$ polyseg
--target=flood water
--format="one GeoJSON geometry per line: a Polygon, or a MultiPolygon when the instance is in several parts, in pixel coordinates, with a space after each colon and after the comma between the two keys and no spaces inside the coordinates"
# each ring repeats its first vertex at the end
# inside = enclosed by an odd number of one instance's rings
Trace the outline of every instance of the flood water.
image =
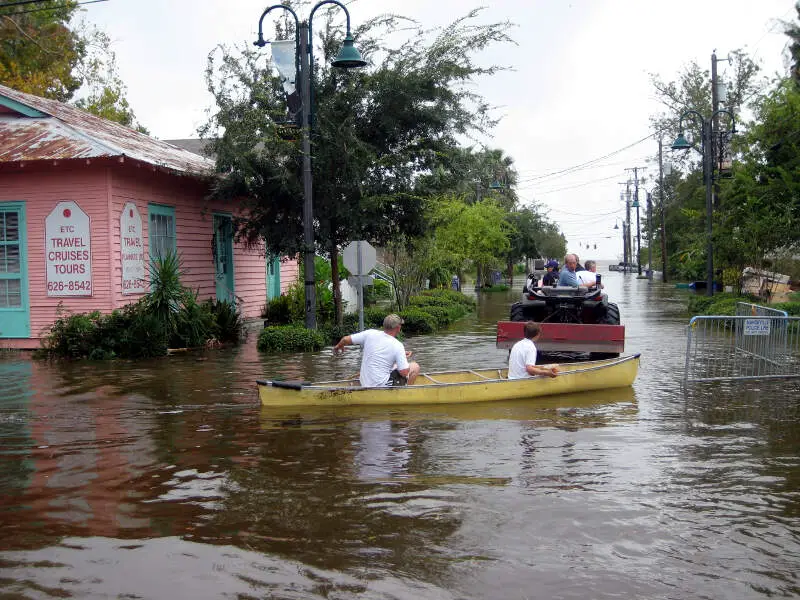
{"type": "MultiPolygon", "coordinates": [[[[602,272],[610,297],[618,302],[627,331],[626,352],[642,352],[641,370],[633,388],[559,398],[481,405],[276,412],[259,409],[255,378],[325,379],[349,376],[358,370],[359,350],[350,347],[343,358],[329,352],[266,357],[255,350],[255,335],[239,348],[137,363],[43,363],[13,356],[0,361],[0,598],[358,598],[381,599],[747,598],[792,597],[800,595],[800,388],[793,382],[707,384],[682,391],[687,292],[625,274],[602,272]]],[[[519,291],[481,296],[478,311],[441,335],[406,340],[424,370],[503,365],[508,352],[494,348],[495,321],[505,319],[519,291]]]]}

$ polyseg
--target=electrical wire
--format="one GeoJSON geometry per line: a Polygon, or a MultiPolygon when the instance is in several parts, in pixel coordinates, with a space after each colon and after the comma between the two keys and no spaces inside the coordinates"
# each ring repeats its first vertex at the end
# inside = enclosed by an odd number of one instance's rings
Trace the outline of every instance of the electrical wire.
{"type": "Polygon", "coordinates": [[[531,181],[544,179],[565,173],[581,169],[629,149],[653,137],[657,134],[654,132],[630,144],[602,156],[583,163],[541,175],[528,178],[531,181]]]}
{"type": "Polygon", "coordinates": [[[562,191],[584,187],[592,185],[613,179],[617,179],[620,175],[617,173],[611,176],[597,179],[573,185],[544,191],[536,192],[537,196],[545,195],[555,193],[562,191]]]}
{"type": "MultiPolygon", "coordinates": [[[[102,2],[106,2],[109,0],[85,0],[72,4],[65,4],[58,6],[54,6],[38,8],[33,8],[25,10],[18,10],[0,14],[0,16],[15,16],[15,15],[46,11],[59,10],[73,6],[80,6],[102,2]]],[[[24,3],[42,2],[47,0],[24,0],[24,3]]],[[[0,4],[0,9],[13,6],[16,4],[0,4]]]]}

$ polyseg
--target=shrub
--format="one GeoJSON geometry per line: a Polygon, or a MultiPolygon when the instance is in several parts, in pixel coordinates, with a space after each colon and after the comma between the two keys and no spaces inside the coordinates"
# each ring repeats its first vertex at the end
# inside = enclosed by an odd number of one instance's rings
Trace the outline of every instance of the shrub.
{"type": "Polygon", "coordinates": [[[258,350],[270,352],[290,352],[319,350],[325,346],[325,338],[321,332],[294,325],[267,327],[259,334],[257,345],[258,350]]]}
{"type": "Polygon", "coordinates": [[[438,289],[424,290],[416,297],[420,296],[424,297],[445,298],[450,304],[461,304],[467,307],[471,310],[476,306],[475,300],[460,292],[451,289],[443,288],[438,289]]]}
{"type": "Polygon", "coordinates": [[[45,351],[49,353],[69,358],[84,358],[90,354],[94,346],[94,340],[96,336],[96,320],[100,315],[98,311],[91,313],[75,314],[60,318],[52,325],[49,333],[45,339],[45,351]]]}
{"type": "Polygon", "coordinates": [[[707,309],[709,315],[724,315],[728,316],[736,314],[737,302],[741,300],[740,298],[722,298],[713,302],[707,309]]]}
{"type": "Polygon", "coordinates": [[[429,306],[424,308],[424,312],[429,314],[435,319],[435,328],[438,329],[445,327],[453,321],[450,310],[446,307],[440,306],[429,306]]]}
{"type": "Polygon", "coordinates": [[[438,306],[442,307],[449,306],[455,304],[449,299],[441,296],[423,295],[419,295],[410,297],[408,302],[409,306],[425,307],[432,306],[438,306]]]}
{"type": "Polygon", "coordinates": [[[436,318],[428,312],[420,308],[414,307],[410,307],[398,313],[404,321],[403,330],[408,334],[419,334],[432,333],[436,328],[436,318]]]}
{"type": "Polygon", "coordinates": [[[374,304],[379,300],[384,300],[391,299],[392,295],[390,284],[384,280],[380,279],[375,279],[372,285],[364,287],[364,302],[365,306],[374,304]]]}
{"type": "Polygon", "coordinates": [[[267,304],[264,311],[261,316],[271,324],[288,324],[292,322],[292,317],[291,302],[288,295],[282,295],[270,300],[267,304]]]}
{"type": "Polygon", "coordinates": [[[769,306],[774,309],[786,311],[789,316],[800,316],[800,301],[795,302],[791,302],[777,303],[769,306]]]}
{"type": "Polygon", "coordinates": [[[221,301],[209,299],[204,303],[208,305],[208,311],[213,315],[215,323],[214,334],[219,341],[237,343],[245,337],[244,322],[242,318],[241,313],[235,303],[224,300],[221,301]]]}
{"type": "Polygon", "coordinates": [[[498,292],[507,291],[509,288],[509,286],[505,284],[497,284],[499,285],[485,286],[479,291],[484,292],[498,292]]]}
{"type": "Polygon", "coordinates": [[[181,307],[175,318],[175,331],[170,337],[170,346],[175,347],[185,347],[189,348],[203,346],[213,335],[215,331],[215,320],[208,304],[201,304],[197,302],[195,293],[187,292],[183,298],[181,307]]]}
{"type": "Polygon", "coordinates": [[[110,315],[102,315],[98,312],[71,315],[59,319],[52,325],[49,333],[43,343],[43,349],[36,356],[56,356],[74,359],[88,358],[94,360],[118,358],[145,358],[165,355],[167,351],[167,337],[160,318],[146,311],[145,302],[141,301],[113,311],[110,315]]]}
{"type": "Polygon", "coordinates": [[[165,330],[171,334],[177,330],[177,316],[183,304],[186,294],[186,290],[181,283],[180,278],[183,274],[178,253],[169,250],[165,255],[158,257],[148,265],[151,280],[150,291],[145,297],[149,312],[157,317],[163,325],[165,330]]]}

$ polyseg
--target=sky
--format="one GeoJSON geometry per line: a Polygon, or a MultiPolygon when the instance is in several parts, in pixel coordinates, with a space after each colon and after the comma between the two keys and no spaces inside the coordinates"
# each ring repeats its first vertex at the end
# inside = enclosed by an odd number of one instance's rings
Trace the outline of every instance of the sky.
{"type": "MultiPolygon", "coordinates": [[[[345,0],[354,26],[367,18],[390,12],[413,18],[428,28],[445,26],[474,8],[485,7],[477,22],[510,21],[513,44],[497,45],[477,55],[478,63],[503,65],[509,70],[475,81],[474,89],[485,97],[501,120],[490,136],[480,141],[489,147],[500,148],[514,159],[520,178],[518,192],[524,204],[537,203],[550,220],[557,223],[568,239],[568,249],[586,259],[621,260],[623,231],[614,229],[626,213],[619,194],[633,167],[645,167],[640,200],[658,177],[656,139],[641,141],[652,133],[648,118],[661,111],[651,84],[651,73],[666,81],[677,80],[682,70],[693,61],[709,70],[713,50],[723,59],[730,50],[742,49],[762,65],[764,75],[786,74],[788,66],[783,21],[795,20],[794,0],[542,0],[494,0],[482,3],[466,0],[345,0]],[[607,156],[584,169],[569,168],[607,156]]],[[[110,35],[121,77],[128,88],[128,99],[138,119],[154,136],[163,139],[194,138],[214,104],[204,80],[207,56],[218,45],[250,44],[256,37],[258,21],[265,7],[275,3],[250,0],[110,0],[84,6],[84,18],[110,35]]],[[[721,78],[725,78],[727,62],[717,63],[721,78]]]]}

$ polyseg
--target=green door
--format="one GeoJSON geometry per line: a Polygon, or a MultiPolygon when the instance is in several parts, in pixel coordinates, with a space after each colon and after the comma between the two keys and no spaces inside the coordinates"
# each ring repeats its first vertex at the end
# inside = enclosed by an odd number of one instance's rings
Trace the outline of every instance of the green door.
{"type": "Polygon", "coordinates": [[[267,259],[267,299],[270,300],[281,295],[280,274],[280,259],[276,257],[273,259],[267,259]]]}
{"type": "Polygon", "coordinates": [[[233,235],[232,220],[229,215],[213,214],[214,241],[213,245],[215,265],[216,293],[217,300],[235,302],[234,285],[233,252],[233,235]]]}
{"type": "Polygon", "coordinates": [[[27,274],[27,254],[25,212],[25,205],[21,202],[8,202],[0,204],[0,338],[30,338],[30,319],[27,274]]]}

